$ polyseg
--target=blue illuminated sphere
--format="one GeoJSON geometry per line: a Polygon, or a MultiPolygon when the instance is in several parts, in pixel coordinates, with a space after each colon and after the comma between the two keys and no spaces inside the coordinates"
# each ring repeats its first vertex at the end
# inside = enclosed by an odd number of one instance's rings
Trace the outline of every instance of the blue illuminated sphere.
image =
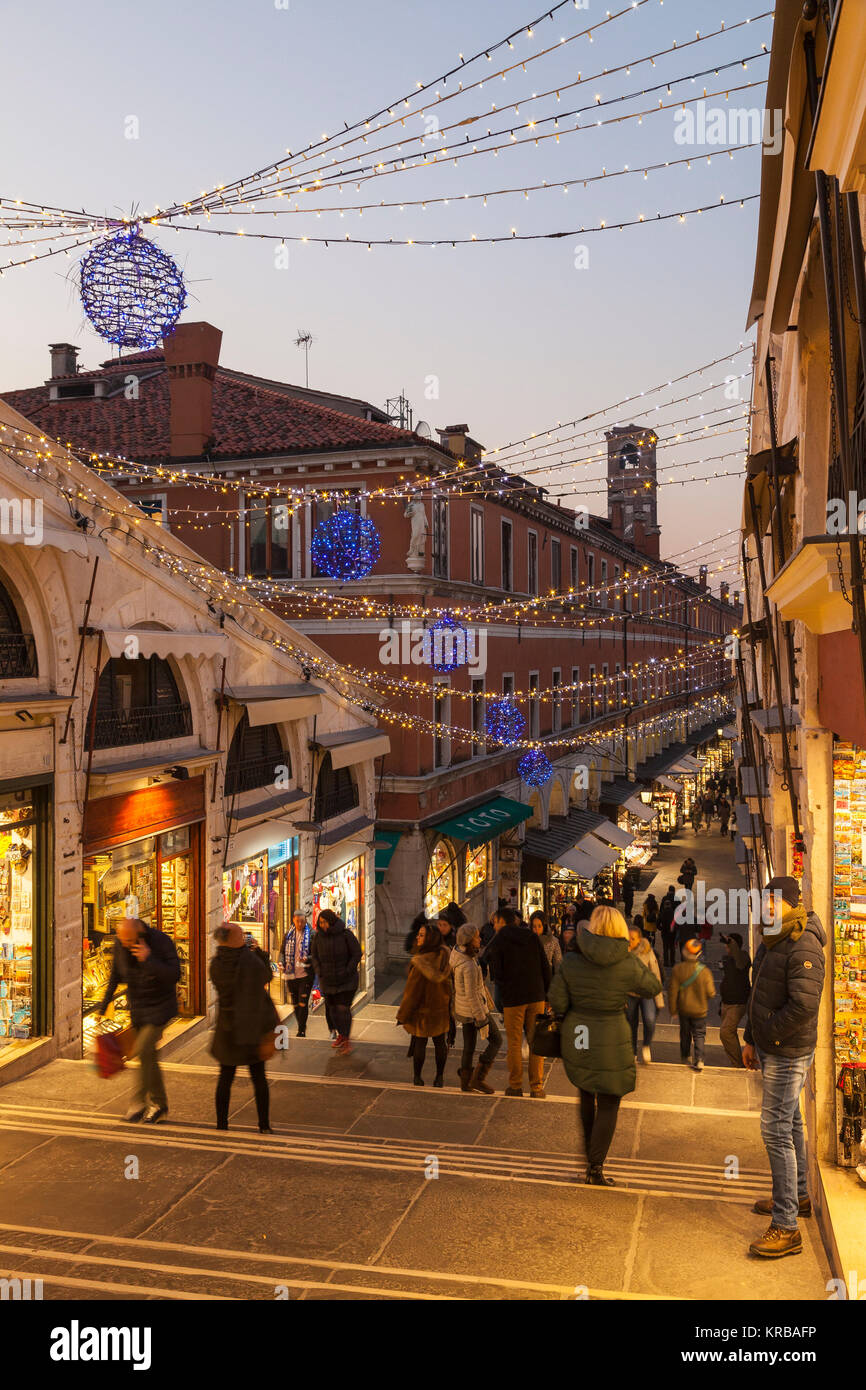
{"type": "Polygon", "coordinates": [[[430,665],[438,672],[449,672],[468,663],[470,639],[467,629],[451,614],[446,612],[434,622],[425,637],[425,651],[430,665]]]}
{"type": "Polygon", "coordinates": [[[371,521],[351,511],[338,511],[316,525],[311,548],[312,559],[317,569],[329,577],[343,581],[362,579],[371,572],[379,557],[380,549],[379,532],[371,521]]]}
{"type": "Polygon", "coordinates": [[[526,753],[520,760],[518,764],[518,772],[523,782],[528,786],[537,787],[546,783],[553,774],[553,765],[544,753],[540,750],[534,749],[526,753]]]}
{"type": "Polygon", "coordinates": [[[525,718],[515,704],[507,698],[492,701],[488,706],[485,719],[485,726],[488,736],[495,741],[508,745],[517,742],[525,730],[525,718]]]}
{"type": "Polygon", "coordinates": [[[100,336],[120,347],[147,349],[155,347],[173,330],[186,303],[186,293],[182,274],[172,258],[140,234],[137,226],[130,226],[100,240],[81,262],[79,277],[82,305],[89,321],[100,336]]]}

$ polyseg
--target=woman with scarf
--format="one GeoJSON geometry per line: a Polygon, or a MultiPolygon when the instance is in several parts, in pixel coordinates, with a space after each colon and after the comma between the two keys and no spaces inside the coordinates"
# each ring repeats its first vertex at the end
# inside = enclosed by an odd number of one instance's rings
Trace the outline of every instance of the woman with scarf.
{"type": "Polygon", "coordinates": [[[262,950],[246,945],[243,929],[238,924],[226,924],[216,929],[217,950],[210,964],[210,977],[216,990],[218,999],[216,1024],[210,1050],[221,1067],[216,1093],[217,1130],[227,1130],[232,1085],[238,1065],[247,1065],[253,1084],[259,1131],[270,1134],[269,1113],[269,1094],[263,1054],[273,1051],[272,1033],[280,1021],[269,992],[272,973],[269,960],[262,950]]]}
{"type": "Polygon", "coordinates": [[[461,1067],[459,1072],[462,1092],[479,1091],[488,1095],[494,1094],[494,1089],[486,1084],[486,1077],[501,1046],[501,1035],[492,1014],[493,1002],[486,990],[481,967],[477,958],[481,948],[481,937],[477,928],[467,922],[458,929],[456,947],[451,951],[450,962],[454,984],[454,1019],[462,1025],[463,1043],[461,1067]],[[479,1058],[478,1065],[473,1068],[473,1060],[479,1037],[486,1038],[486,1045],[479,1058]]]}
{"type": "Polygon", "coordinates": [[[310,955],[311,930],[304,912],[298,910],[293,913],[292,924],[287,930],[280,949],[279,958],[280,973],[286,984],[297,1022],[297,1037],[305,1038],[309,1009],[309,1001],[314,981],[314,976],[310,955]]]}
{"type": "Polygon", "coordinates": [[[403,997],[396,1018],[412,1037],[414,1085],[423,1086],[422,1072],[429,1037],[433,1039],[436,1064],[436,1073],[433,1084],[437,1088],[444,1087],[444,1071],[447,1058],[447,1036],[452,1026],[453,1004],[453,981],[448,950],[444,946],[441,932],[436,926],[430,924],[419,927],[403,997]]]}

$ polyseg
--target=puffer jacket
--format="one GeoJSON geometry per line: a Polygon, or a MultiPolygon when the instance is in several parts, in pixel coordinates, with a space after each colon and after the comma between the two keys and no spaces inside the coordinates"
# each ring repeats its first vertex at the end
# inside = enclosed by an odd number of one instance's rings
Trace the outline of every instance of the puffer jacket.
{"type": "Polygon", "coordinates": [[[454,986],[454,1013],[456,1022],[483,1025],[492,1007],[485,989],[482,970],[477,957],[468,956],[463,948],[457,947],[450,952],[450,964],[454,986]]]}
{"type": "Polygon", "coordinates": [[[312,936],[310,947],[310,959],[323,995],[356,992],[359,984],[359,966],[362,954],[360,945],[354,934],[339,922],[325,930],[318,928],[312,936]]]}
{"type": "Polygon", "coordinates": [[[434,951],[416,951],[413,955],[403,997],[397,1013],[397,1021],[414,1037],[438,1037],[449,1031],[451,1021],[453,989],[451,974],[450,954],[446,949],[440,948],[434,951]]]}
{"type": "Polygon", "coordinates": [[[825,973],[824,949],[827,939],[819,917],[809,912],[801,936],[791,934],[776,942],[770,949],[762,942],[756,954],[744,1035],[745,1042],[771,1054],[794,1058],[809,1055],[817,1044],[818,1014],[825,973]]]}
{"type": "Polygon", "coordinates": [[[581,925],[578,932],[578,951],[566,953],[549,989],[548,1000],[557,1016],[565,1016],[561,1025],[561,1051],[566,1073],[572,1084],[584,1090],[621,1096],[635,1090],[636,1068],[630,1028],[625,1013],[626,999],[631,992],[650,999],[657,994],[659,979],[638,960],[625,939],[598,937],[581,925]]]}
{"type": "Polygon", "coordinates": [[[144,943],[150,948],[150,956],[141,962],[116,938],[114,944],[112,970],[99,1012],[104,1013],[118,987],[125,984],[132,1027],[138,1029],[148,1025],[163,1026],[176,1016],[178,1012],[176,986],[180,976],[180,963],[174,943],[167,934],[153,927],[145,927],[143,934],[144,943]]]}
{"type": "Polygon", "coordinates": [[[669,983],[668,1003],[669,1011],[672,1017],[678,1014],[685,1017],[706,1018],[709,1000],[715,997],[716,991],[712,972],[706,964],[698,958],[692,957],[683,960],[673,968],[669,983]]]}

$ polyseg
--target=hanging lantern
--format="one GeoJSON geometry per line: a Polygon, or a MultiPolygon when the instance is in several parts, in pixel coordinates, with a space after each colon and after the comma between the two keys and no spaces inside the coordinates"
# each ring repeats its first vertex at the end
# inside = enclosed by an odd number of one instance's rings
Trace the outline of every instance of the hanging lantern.
{"type": "Polygon", "coordinates": [[[138,226],[134,224],[100,240],[81,262],[79,277],[82,305],[89,321],[100,336],[120,347],[146,349],[154,348],[173,330],[186,303],[186,294],[182,273],[172,258],[141,235],[138,226]]]}
{"type": "Polygon", "coordinates": [[[524,717],[513,701],[506,697],[491,702],[488,706],[485,718],[485,730],[492,740],[507,745],[516,743],[525,730],[525,721],[524,717]]]}
{"type": "Polygon", "coordinates": [[[311,549],[312,558],[317,570],[331,578],[343,581],[362,579],[371,572],[380,555],[380,542],[378,530],[372,522],[353,511],[343,510],[335,513],[318,524],[314,533],[311,549]]]}
{"type": "Polygon", "coordinates": [[[467,664],[470,658],[470,636],[467,630],[451,613],[444,612],[425,633],[424,642],[424,653],[426,661],[438,672],[450,672],[463,665],[467,664]]]}
{"type": "Polygon", "coordinates": [[[518,764],[518,771],[522,781],[528,786],[537,787],[543,785],[550,780],[554,770],[551,762],[541,750],[533,749],[526,753],[520,760],[518,764]]]}

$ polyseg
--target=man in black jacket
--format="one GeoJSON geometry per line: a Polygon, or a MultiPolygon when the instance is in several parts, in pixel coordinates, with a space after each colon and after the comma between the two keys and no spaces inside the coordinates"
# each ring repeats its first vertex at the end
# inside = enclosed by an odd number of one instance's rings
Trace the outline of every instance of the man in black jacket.
{"type": "Polygon", "coordinates": [[[761,1131],[771,1165],[773,1197],[756,1202],[753,1211],[772,1216],[767,1232],[749,1246],[752,1253],[763,1258],[777,1258],[803,1250],[798,1215],[811,1216],[811,1204],[808,1196],[805,1142],[799,1099],[814,1057],[817,1036],[818,1014],[824,980],[826,935],[818,918],[799,905],[799,886],[793,877],[775,877],[767,884],[762,903],[761,944],[756,954],[744,1036],[743,1061],[748,1068],[760,1066],[763,1076],[761,1131]]]}
{"type": "Polygon", "coordinates": [[[124,1118],[131,1123],[143,1119],[148,1123],[158,1123],[168,1112],[165,1085],[157,1059],[157,1048],[166,1024],[177,1014],[176,984],[180,976],[180,965],[174,942],[164,933],[135,918],[125,918],[118,927],[114,950],[112,970],[98,1016],[101,1020],[119,985],[125,984],[131,1023],[136,1035],[133,1055],[139,1059],[139,1079],[138,1090],[124,1118]]]}
{"type": "Polygon", "coordinates": [[[741,933],[733,932],[729,936],[721,938],[726,946],[726,953],[722,964],[723,972],[720,990],[721,1006],[720,1040],[733,1066],[742,1069],[744,1065],[737,1029],[745,1013],[750,990],[749,978],[751,966],[750,955],[743,948],[743,939],[741,933]]]}
{"type": "Polygon", "coordinates": [[[509,1083],[504,1094],[511,1096],[523,1096],[522,1038],[525,1033],[530,1049],[528,1067],[531,1098],[546,1098],[543,1086],[543,1058],[534,1055],[531,1050],[537,1017],[544,1009],[551,976],[547,957],[535,932],[521,923],[513,909],[504,908],[495,915],[504,922],[486,953],[492,975],[500,987],[507,1040],[509,1083]]]}
{"type": "Polygon", "coordinates": [[[674,966],[676,962],[676,929],[675,916],[677,907],[676,898],[676,891],[674,885],[670,885],[659,906],[659,929],[661,934],[663,949],[663,965],[668,966],[674,966]]]}

